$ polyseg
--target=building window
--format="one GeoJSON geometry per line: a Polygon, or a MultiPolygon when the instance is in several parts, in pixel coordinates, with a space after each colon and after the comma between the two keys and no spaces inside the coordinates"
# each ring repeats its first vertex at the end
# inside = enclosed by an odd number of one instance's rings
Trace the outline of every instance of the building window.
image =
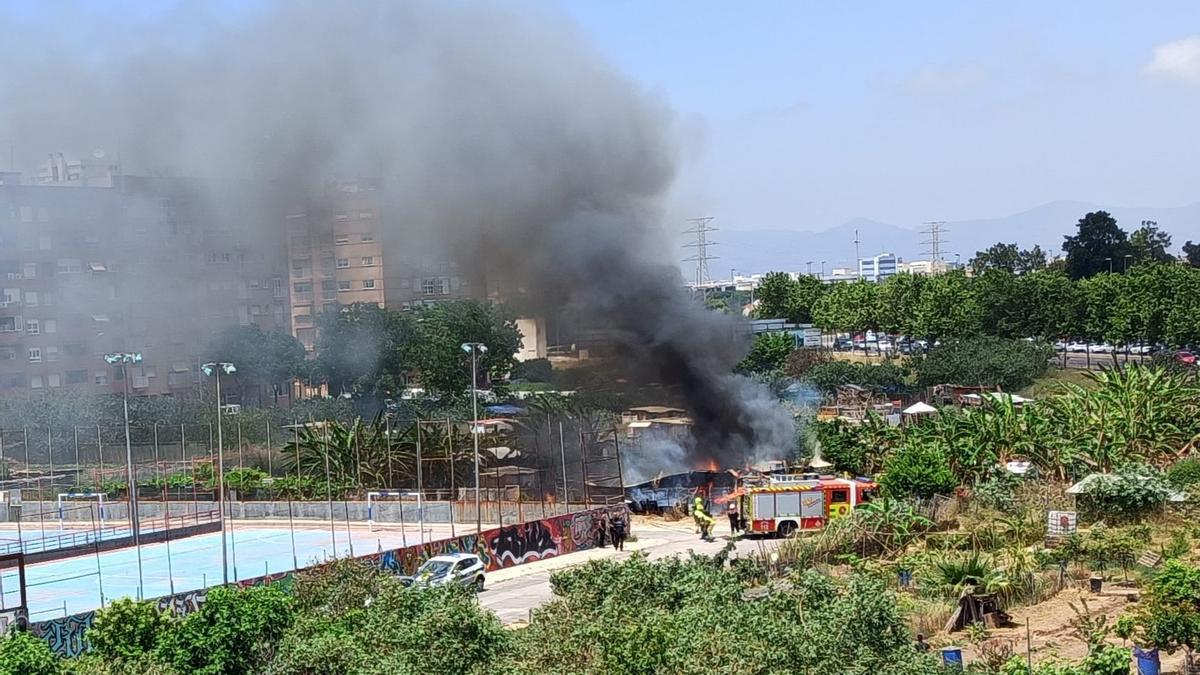
{"type": "Polygon", "coordinates": [[[310,282],[298,282],[293,285],[294,291],[297,293],[311,293],[313,288],[312,283],[310,282]]]}
{"type": "Polygon", "coordinates": [[[432,295],[445,295],[449,294],[449,280],[446,278],[426,278],[421,281],[422,294],[427,296],[432,295]]]}
{"type": "Polygon", "coordinates": [[[362,280],[362,288],[368,290],[375,289],[375,280],[372,279],[362,280]]]}
{"type": "Polygon", "coordinates": [[[47,377],[48,386],[52,388],[60,387],[61,383],[61,378],[59,374],[49,374],[47,377]]]}
{"type": "Polygon", "coordinates": [[[65,345],[64,350],[66,354],[73,356],[81,356],[85,354],[85,345],[78,343],[72,343],[65,345]]]}
{"type": "MultiPolygon", "coordinates": [[[[65,374],[67,384],[80,384],[88,382],[88,371],[85,369],[80,369],[78,370],[68,370],[65,374]]],[[[100,375],[98,371],[96,375],[100,375]]]]}
{"type": "Polygon", "coordinates": [[[39,321],[35,319],[25,321],[25,330],[26,334],[32,335],[36,335],[40,334],[40,325],[39,321]]]}
{"type": "Polygon", "coordinates": [[[44,357],[46,362],[55,362],[58,360],[59,352],[58,348],[54,346],[48,346],[44,351],[44,357]]]}
{"type": "Polygon", "coordinates": [[[348,258],[338,258],[336,262],[336,268],[341,269],[349,268],[350,264],[348,258]]]}
{"type": "Polygon", "coordinates": [[[108,383],[108,376],[107,372],[103,371],[96,371],[94,374],[94,384],[101,386],[106,386],[108,383]]]}
{"type": "Polygon", "coordinates": [[[374,266],[374,256],[363,256],[361,259],[361,266],[374,266]]]}
{"type": "Polygon", "coordinates": [[[59,259],[56,264],[56,272],[59,274],[78,274],[82,272],[82,262],[78,259],[59,259]]]}
{"type": "Polygon", "coordinates": [[[39,249],[45,251],[51,250],[51,237],[43,235],[39,237],[38,241],[39,243],[39,249]]]}
{"type": "Polygon", "coordinates": [[[16,356],[16,349],[12,347],[0,347],[0,361],[6,361],[15,360],[16,356]]]}
{"type": "Polygon", "coordinates": [[[20,206],[20,218],[21,222],[30,223],[34,222],[34,210],[32,206],[20,206]]]}
{"type": "Polygon", "coordinates": [[[363,243],[370,243],[374,242],[374,235],[369,233],[365,233],[360,235],[360,241],[363,243]]]}
{"type": "Polygon", "coordinates": [[[0,301],[6,305],[19,302],[21,293],[20,288],[8,288],[3,289],[3,293],[0,297],[0,301]]]}
{"type": "Polygon", "coordinates": [[[15,332],[18,330],[15,317],[0,317],[0,333],[9,332],[15,332]]]}
{"type": "Polygon", "coordinates": [[[283,281],[282,277],[274,277],[272,280],[272,293],[274,298],[281,298],[285,297],[283,281]]]}
{"type": "Polygon", "coordinates": [[[42,293],[42,304],[47,307],[53,306],[55,302],[55,297],[53,293],[49,292],[42,293]]]}
{"type": "Polygon", "coordinates": [[[33,376],[30,381],[30,387],[33,389],[41,389],[43,386],[43,380],[41,376],[33,376]]]}
{"type": "Polygon", "coordinates": [[[295,323],[299,326],[308,326],[312,325],[312,316],[309,314],[299,314],[294,317],[295,323]]]}
{"type": "Polygon", "coordinates": [[[46,319],[44,322],[44,332],[47,334],[52,334],[57,332],[57,321],[53,319],[46,319]]]}
{"type": "Polygon", "coordinates": [[[37,363],[42,361],[42,353],[40,348],[35,347],[31,347],[28,351],[28,355],[29,361],[37,363]]]}
{"type": "Polygon", "coordinates": [[[29,279],[36,278],[37,274],[37,263],[23,263],[23,274],[24,278],[29,279]]]}
{"type": "Polygon", "coordinates": [[[347,280],[345,281],[338,281],[338,291],[351,291],[351,282],[347,280]]]}
{"type": "Polygon", "coordinates": [[[349,218],[347,214],[335,214],[335,221],[340,222],[346,222],[349,218]]]}
{"type": "Polygon", "coordinates": [[[338,234],[335,238],[335,244],[340,245],[345,245],[350,243],[349,235],[338,234]]]}
{"type": "Polygon", "coordinates": [[[37,307],[39,303],[38,293],[33,291],[26,291],[25,296],[24,305],[31,307],[37,307]]]}

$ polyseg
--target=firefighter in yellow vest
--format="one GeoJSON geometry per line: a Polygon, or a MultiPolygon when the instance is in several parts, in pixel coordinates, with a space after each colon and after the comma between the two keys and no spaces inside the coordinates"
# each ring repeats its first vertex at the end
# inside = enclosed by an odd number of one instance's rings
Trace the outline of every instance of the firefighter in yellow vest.
{"type": "Polygon", "coordinates": [[[702,540],[711,541],[710,532],[712,527],[715,523],[715,519],[706,513],[704,509],[704,501],[702,495],[697,493],[694,501],[693,514],[696,523],[700,530],[702,540]]]}

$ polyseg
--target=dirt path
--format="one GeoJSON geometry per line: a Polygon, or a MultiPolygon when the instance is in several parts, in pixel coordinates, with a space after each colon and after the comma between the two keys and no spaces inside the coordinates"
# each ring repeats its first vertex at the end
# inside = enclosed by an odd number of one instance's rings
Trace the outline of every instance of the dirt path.
{"type": "MultiPolygon", "coordinates": [[[[1107,616],[1110,625],[1120,616],[1137,605],[1129,601],[1128,592],[1116,589],[1096,595],[1079,589],[1071,588],[1036,606],[1013,609],[1009,612],[1013,625],[988,631],[988,640],[1011,644],[1013,654],[1026,654],[1026,620],[1028,620],[1034,662],[1057,658],[1065,660],[1078,661],[1087,655],[1087,644],[1077,636],[1072,622],[1077,616],[1076,610],[1083,611],[1085,601],[1091,617],[1107,616]]],[[[980,657],[978,646],[966,644],[966,633],[959,632],[952,635],[938,634],[936,644],[957,644],[963,646],[964,656],[970,663],[980,657]]],[[[1183,672],[1183,653],[1173,655],[1161,654],[1163,675],[1183,672]]],[[[1120,644],[1120,639],[1113,639],[1114,644],[1120,644]]]]}

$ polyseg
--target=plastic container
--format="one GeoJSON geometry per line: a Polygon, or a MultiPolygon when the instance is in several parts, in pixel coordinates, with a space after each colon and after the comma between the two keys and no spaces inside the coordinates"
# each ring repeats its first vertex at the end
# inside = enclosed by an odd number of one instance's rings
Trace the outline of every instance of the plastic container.
{"type": "Polygon", "coordinates": [[[942,659],[943,667],[952,671],[961,672],[963,669],[963,656],[961,647],[945,647],[940,650],[942,659]]]}
{"type": "Polygon", "coordinates": [[[1144,649],[1134,645],[1132,652],[1136,663],[1136,672],[1140,675],[1160,675],[1160,665],[1159,649],[1155,648],[1144,649]]]}

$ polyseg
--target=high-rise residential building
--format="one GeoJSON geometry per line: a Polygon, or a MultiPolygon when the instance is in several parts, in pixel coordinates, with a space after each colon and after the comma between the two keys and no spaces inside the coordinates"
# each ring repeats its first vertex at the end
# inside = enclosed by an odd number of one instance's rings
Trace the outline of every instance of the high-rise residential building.
{"type": "Polygon", "coordinates": [[[36,184],[25,184],[11,171],[0,178],[0,391],[66,388],[121,391],[120,374],[102,360],[107,352],[140,352],[144,361],[129,370],[131,392],[138,394],[171,394],[196,387],[200,383],[199,364],[214,337],[229,325],[256,323],[266,329],[289,329],[286,257],[281,246],[252,245],[234,229],[239,226],[214,217],[186,180],[120,176],[108,165],[68,161],[56,155],[44,166],[36,184]]]}
{"type": "Polygon", "coordinates": [[[290,315],[291,331],[312,352],[316,338],[315,320],[317,314],[355,303],[385,304],[384,254],[381,239],[379,203],[374,187],[368,181],[340,181],[330,183],[323,198],[287,216],[287,252],[289,272],[290,315]]]}
{"type": "Polygon", "coordinates": [[[894,254],[882,253],[871,258],[864,258],[859,260],[859,277],[864,280],[874,282],[881,282],[897,273],[899,260],[894,254]]]}

